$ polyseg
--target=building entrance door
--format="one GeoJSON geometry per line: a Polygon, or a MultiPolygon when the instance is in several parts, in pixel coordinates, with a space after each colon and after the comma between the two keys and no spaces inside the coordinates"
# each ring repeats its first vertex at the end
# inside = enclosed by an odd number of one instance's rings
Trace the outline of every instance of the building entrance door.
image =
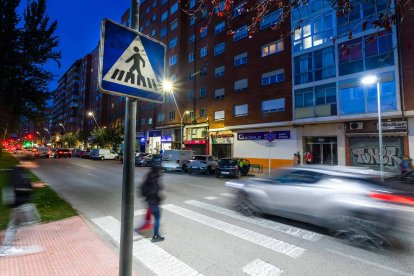
{"type": "Polygon", "coordinates": [[[333,165],[338,165],[337,148],[337,137],[305,137],[305,143],[304,156],[303,160],[304,164],[312,164],[333,165]]]}

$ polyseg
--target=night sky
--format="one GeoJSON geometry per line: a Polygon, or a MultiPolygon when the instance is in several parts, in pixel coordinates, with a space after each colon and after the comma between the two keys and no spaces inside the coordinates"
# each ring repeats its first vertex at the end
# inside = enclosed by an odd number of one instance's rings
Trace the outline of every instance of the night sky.
{"type": "MultiPolygon", "coordinates": [[[[94,49],[98,44],[100,36],[100,26],[102,18],[109,18],[120,23],[121,16],[130,6],[132,0],[47,0],[47,13],[52,20],[58,20],[57,36],[60,38],[60,48],[62,52],[61,66],[60,68],[54,63],[48,64],[46,68],[56,75],[55,80],[49,86],[51,90],[57,88],[57,81],[60,77],[77,59],[81,58],[94,49]]],[[[20,5],[26,5],[26,1],[22,0],[20,5]]],[[[19,8],[19,12],[23,11],[19,8]]]]}

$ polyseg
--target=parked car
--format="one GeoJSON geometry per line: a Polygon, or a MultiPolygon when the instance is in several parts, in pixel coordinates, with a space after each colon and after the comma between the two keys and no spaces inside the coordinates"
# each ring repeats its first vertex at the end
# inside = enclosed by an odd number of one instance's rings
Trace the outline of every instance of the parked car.
{"type": "Polygon", "coordinates": [[[140,166],[141,164],[142,159],[146,156],[150,154],[148,153],[144,153],[138,152],[140,153],[136,153],[135,158],[135,164],[136,166],[140,166]]]}
{"type": "Polygon", "coordinates": [[[107,149],[94,149],[91,151],[90,158],[92,159],[101,160],[110,159],[117,160],[119,157],[119,155],[115,152],[111,150],[107,149]]]}
{"type": "Polygon", "coordinates": [[[218,179],[222,176],[229,176],[238,178],[241,176],[246,176],[248,173],[250,169],[250,161],[246,159],[240,158],[223,158],[219,161],[215,174],[218,179]]]}
{"type": "Polygon", "coordinates": [[[321,226],[331,230],[337,236],[362,246],[381,247],[392,241],[398,231],[407,231],[412,233],[414,229],[414,193],[390,188],[386,182],[379,181],[379,173],[368,169],[344,167],[310,166],[282,169],[277,174],[266,178],[253,178],[226,182],[226,186],[233,190],[236,196],[236,208],[241,212],[247,215],[266,213],[285,217],[321,226]]]}
{"type": "Polygon", "coordinates": [[[54,154],[54,158],[71,158],[72,156],[72,151],[70,149],[64,148],[60,148],[56,150],[54,154]]]}
{"type": "Polygon", "coordinates": [[[139,162],[138,160],[138,164],[136,163],[139,166],[157,166],[161,165],[162,159],[162,155],[160,154],[147,154],[147,155],[143,157],[139,162]]]}
{"type": "Polygon", "coordinates": [[[89,159],[91,154],[91,150],[90,149],[86,149],[88,150],[84,151],[81,157],[83,159],[89,159]]]}
{"type": "Polygon", "coordinates": [[[34,153],[35,158],[46,157],[44,158],[49,158],[51,154],[51,152],[49,148],[45,147],[38,147],[34,153]]]}
{"type": "Polygon", "coordinates": [[[162,161],[161,165],[164,170],[169,171],[173,170],[177,170],[185,172],[187,171],[187,165],[188,161],[192,158],[193,154],[193,151],[189,150],[165,150],[162,156],[162,161]]]}
{"type": "Polygon", "coordinates": [[[207,175],[212,173],[216,168],[218,164],[217,159],[214,157],[210,155],[194,155],[189,161],[187,165],[187,170],[189,174],[195,172],[207,174],[207,175]]]}

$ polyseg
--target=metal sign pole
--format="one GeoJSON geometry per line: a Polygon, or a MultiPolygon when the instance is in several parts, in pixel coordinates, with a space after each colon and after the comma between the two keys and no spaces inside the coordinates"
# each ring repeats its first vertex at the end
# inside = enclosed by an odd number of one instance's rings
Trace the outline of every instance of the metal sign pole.
{"type": "MultiPolygon", "coordinates": [[[[124,152],[122,194],[121,232],[120,243],[119,275],[128,276],[132,275],[132,261],[133,239],[134,198],[135,192],[134,194],[135,158],[136,122],[137,100],[127,96],[126,101],[125,121],[124,140],[125,145],[124,152]]],[[[130,16],[131,28],[137,30],[139,29],[139,0],[131,0],[130,16]]]]}

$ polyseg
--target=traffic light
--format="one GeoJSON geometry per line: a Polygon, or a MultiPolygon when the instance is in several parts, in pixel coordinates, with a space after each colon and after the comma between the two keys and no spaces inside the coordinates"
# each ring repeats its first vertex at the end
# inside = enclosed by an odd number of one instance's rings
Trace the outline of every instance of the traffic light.
{"type": "Polygon", "coordinates": [[[25,138],[27,138],[25,139],[30,141],[33,140],[34,136],[31,134],[26,134],[25,138]]]}

